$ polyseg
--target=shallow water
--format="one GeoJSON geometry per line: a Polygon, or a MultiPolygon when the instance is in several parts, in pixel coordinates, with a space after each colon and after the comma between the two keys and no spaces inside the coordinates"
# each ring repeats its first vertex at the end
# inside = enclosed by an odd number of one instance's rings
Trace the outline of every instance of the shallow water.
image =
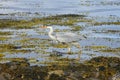
{"type": "Polygon", "coordinates": [[[82,49],[82,53],[80,57],[82,59],[78,61],[82,61],[98,56],[111,56],[120,57],[120,25],[112,24],[94,25],[91,23],[98,22],[120,22],[120,1],[118,0],[101,0],[97,1],[93,0],[75,0],[77,1],[69,0],[70,1],[60,0],[49,0],[36,0],[38,1],[32,0],[4,0],[0,0],[0,19],[28,19],[28,20],[33,18],[54,15],[59,14],[59,15],[64,14],[82,14],[86,15],[85,19],[90,19],[94,21],[90,22],[77,22],[73,25],[75,26],[70,26],[62,25],[64,26],[56,25],[52,25],[54,30],[56,33],[67,32],[71,32],[75,33],[79,35],[82,34],[86,36],[87,38],[77,42],[81,45],[81,49],[76,48],[73,44],[71,47],[71,51],[72,49],[73,54],[67,54],[67,48],[65,47],[63,48],[57,43],[52,44],[52,40],[50,38],[47,34],[49,30],[42,29],[37,26],[41,25],[43,24],[34,25],[32,29],[13,29],[9,28],[5,29],[0,29],[0,32],[11,32],[14,34],[8,35],[0,35],[0,37],[5,37],[10,39],[4,40],[0,40],[0,44],[12,44],[16,46],[19,46],[20,48],[14,50],[30,50],[27,52],[20,52],[14,51],[12,52],[6,51],[0,53],[5,55],[4,58],[26,58],[33,61],[36,64],[40,64],[40,62],[44,62],[44,61],[48,62],[55,61],[56,58],[70,58],[68,59],[74,58],[74,59],[78,58],[78,52],[79,54],[82,49]],[[59,52],[63,55],[61,56],[55,56],[55,59],[49,55],[54,53],[55,50],[57,54],[59,52]],[[80,26],[83,28],[80,30],[76,31],[72,31],[75,27],[76,26],[80,26]],[[53,46],[56,45],[58,46],[53,46]]]}
{"type": "Polygon", "coordinates": [[[77,0],[75,1],[71,0],[67,1],[61,0],[36,0],[38,1],[32,0],[25,0],[27,1],[21,0],[0,0],[0,14],[9,14],[7,15],[0,15],[0,18],[4,18],[21,19],[19,18],[23,19],[26,18],[41,17],[41,15],[44,16],[48,15],[63,14],[86,14],[90,16],[105,16],[103,17],[107,16],[112,15],[120,17],[120,1],[118,0],[98,0],[100,1],[92,0],[77,0]]]}

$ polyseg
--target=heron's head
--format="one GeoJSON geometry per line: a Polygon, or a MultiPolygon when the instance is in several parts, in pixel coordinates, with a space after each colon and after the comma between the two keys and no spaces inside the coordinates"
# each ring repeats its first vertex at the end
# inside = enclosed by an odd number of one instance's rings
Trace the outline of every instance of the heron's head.
{"type": "Polygon", "coordinates": [[[42,26],[39,28],[47,28],[49,26],[42,26]]]}

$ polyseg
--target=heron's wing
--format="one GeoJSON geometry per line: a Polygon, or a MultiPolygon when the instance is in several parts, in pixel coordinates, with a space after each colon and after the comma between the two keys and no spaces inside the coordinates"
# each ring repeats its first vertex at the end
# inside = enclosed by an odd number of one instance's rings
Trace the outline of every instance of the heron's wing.
{"type": "Polygon", "coordinates": [[[56,37],[58,41],[63,42],[70,42],[77,41],[81,38],[78,37],[80,36],[74,33],[69,32],[67,33],[60,33],[56,34],[56,37]]]}

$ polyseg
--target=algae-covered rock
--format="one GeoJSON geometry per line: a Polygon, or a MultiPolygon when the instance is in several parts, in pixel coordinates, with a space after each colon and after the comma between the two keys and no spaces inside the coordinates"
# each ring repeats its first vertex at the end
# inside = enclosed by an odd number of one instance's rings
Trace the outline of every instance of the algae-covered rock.
{"type": "Polygon", "coordinates": [[[30,60],[24,59],[12,59],[11,62],[5,63],[1,63],[0,66],[0,80],[109,80],[113,78],[120,80],[119,79],[120,67],[120,58],[114,57],[96,57],[92,59],[88,61],[87,61],[84,63],[78,63],[62,65],[57,64],[48,66],[29,66],[31,65],[27,62],[30,60]]]}

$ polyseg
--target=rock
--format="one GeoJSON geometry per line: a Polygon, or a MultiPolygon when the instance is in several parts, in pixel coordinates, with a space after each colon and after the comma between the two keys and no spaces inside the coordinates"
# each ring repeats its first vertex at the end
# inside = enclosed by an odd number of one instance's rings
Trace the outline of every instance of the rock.
{"type": "Polygon", "coordinates": [[[64,74],[63,70],[56,70],[48,72],[49,75],[54,74],[60,75],[58,76],[64,75],[64,74]]]}
{"type": "Polygon", "coordinates": [[[10,80],[11,76],[9,73],[2,72],[0,75],[0,80],[10,80]]]}
{"type": "Polygon", "coordinates": [[[67,80],[63,77],[58,75],[53,73],[53,74],[50,75],[49,80],[67,80]]]}
{"type": "Polygon", "coordinates": [[[6,80],[4,76],[0,74],[0,80],[6,80]]]}

